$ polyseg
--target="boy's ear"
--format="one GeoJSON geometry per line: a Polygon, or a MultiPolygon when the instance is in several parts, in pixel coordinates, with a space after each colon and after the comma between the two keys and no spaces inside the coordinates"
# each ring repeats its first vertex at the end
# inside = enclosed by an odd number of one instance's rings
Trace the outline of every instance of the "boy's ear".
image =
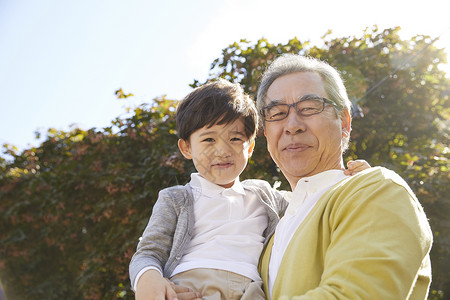
{"type": "Polygon", "coordinates": [[[253,153],[255,145],[255,140],[253,140],[248,149],[248,156],[251,157],[253,153]]]}
{"type": "Polygon", "coordinates": [[[178,146],[180,150],[180,151],[184,157],[188,159],[192,159],[190,143],[182,139],[179,139],[178,142],[178,146]]]}

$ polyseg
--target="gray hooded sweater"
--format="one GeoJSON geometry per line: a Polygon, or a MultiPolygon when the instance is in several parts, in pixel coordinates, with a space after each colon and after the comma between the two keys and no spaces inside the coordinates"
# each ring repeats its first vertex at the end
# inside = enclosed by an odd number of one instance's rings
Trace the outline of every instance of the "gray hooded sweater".
{"type": "MultiPolygon", "coordinates": [[[[129,265],[130,280],[133,288],[138,273],[145,267],[154,267],[162,271],[164,277],[169,277],[182,257],[185,249],[191,239],[194,228],[194,198],[189,183],[183,186],[180,185],[164,189],[159,192],[157,201],[153,207],[151,217],[129,265]]],[[[265,245],[271,236],[274,233],[276,225],[284,212],[288,204],[284,199],[284,193],[276,190],[271,187],[268,182],[262,180],[252,179],[241,182],[244,190],[252,191],[257,197],[266,210],[268,217],[268,225],[263,234],[265,238],[265,245]]]]}

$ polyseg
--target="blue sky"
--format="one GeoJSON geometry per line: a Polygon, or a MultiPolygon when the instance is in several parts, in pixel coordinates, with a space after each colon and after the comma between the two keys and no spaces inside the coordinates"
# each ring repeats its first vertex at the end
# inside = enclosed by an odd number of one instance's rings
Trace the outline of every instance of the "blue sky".
{"type": "Polygon", "coordinates": [[[114,118],[125,114],[125,107],[137,105],[164,94],[173,99],[180,99],[191,90],[189,85],[194,79],[203,80],[207,77],[211,62],[221,55],[221,50],[230,44],[243,38],[254,42],[263,36],[271,42],[284,43],[295,36],[302,41],[309,40],[317,44],[329,28],[336,37],[355,35],[360,36],[365,28],[376,24],[380,29],[401,26],[405,38],[418,34],[442,36],[436,45],[450,50],[450,22],[447,16],[450,6],[446,0],[426,1],[394,1],[382,0],[369,2],[357,0],[346,1],[324,0],[317,4],[313,1],[223,0],[162,1],[146,0],[0,0],[0,145],[7,143],[22,150],[39,143],[33,132],[40,131],[44,136],[49,127],[68,131],[72,125],[85,129],[107,127],[114,118]],[[118,101],[113,92],[119,88],[134,94],[133,100],[118,101]]]}

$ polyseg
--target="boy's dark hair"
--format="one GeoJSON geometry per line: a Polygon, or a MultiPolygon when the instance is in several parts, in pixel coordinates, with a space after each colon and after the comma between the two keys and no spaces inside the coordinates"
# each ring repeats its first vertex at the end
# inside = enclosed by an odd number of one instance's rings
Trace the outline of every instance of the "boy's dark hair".
{"type": "Polygon", "coordinates": [[[232,123],[239,118],[243,119],[246,137],[250,140],[256,135],[258,120],[258,114],[253,100],[247,95],[239,84],[233,83],[223,79],[208,83],[195,89],[190,93],[179,103],[176,113],[176,125],[179,138],[188,141],[192,133],[205,126],[211,127],[216,124],[220,125],[232,123]]]}

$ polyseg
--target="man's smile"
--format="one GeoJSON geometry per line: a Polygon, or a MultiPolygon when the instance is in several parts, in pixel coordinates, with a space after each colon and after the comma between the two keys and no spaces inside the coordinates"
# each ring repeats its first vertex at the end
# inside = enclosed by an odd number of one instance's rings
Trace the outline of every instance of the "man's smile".
{"type": "Polygon", "coordinates": [[[299,143],[293,143],[289,144],[283,148],[284,151],[293,152],[302,152],[310,148],[310,146],[305,144],[299,143]]]}

